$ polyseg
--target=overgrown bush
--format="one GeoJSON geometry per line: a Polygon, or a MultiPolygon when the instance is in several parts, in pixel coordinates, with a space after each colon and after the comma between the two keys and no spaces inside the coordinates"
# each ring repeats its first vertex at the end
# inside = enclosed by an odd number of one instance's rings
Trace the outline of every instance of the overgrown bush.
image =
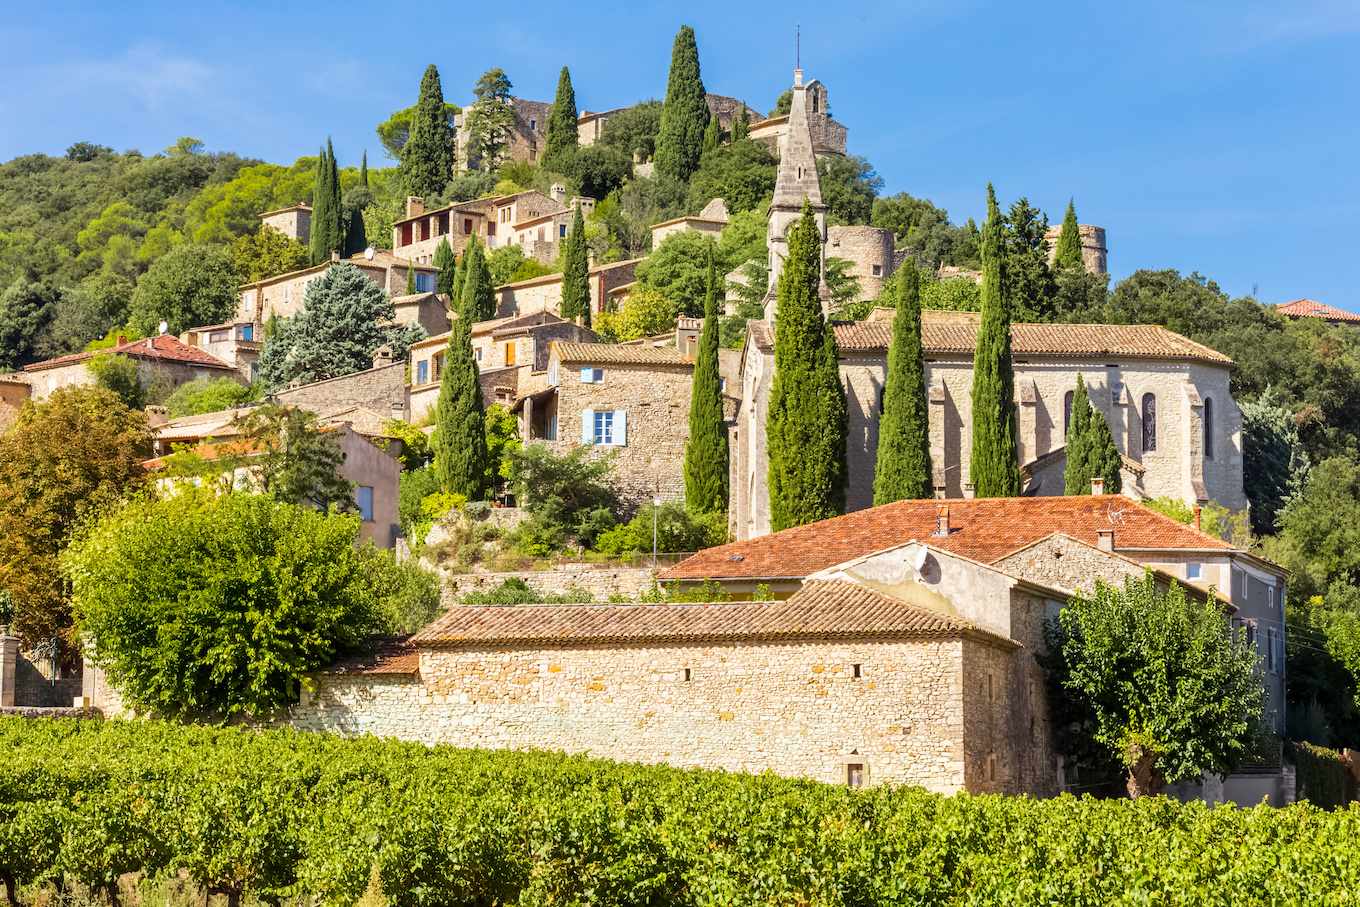
{"type": "Polygon", "coordinates": [[[403,634],[415,633],[435,620],[444,610],[441,600],[442,586],[439,574],[422,566],[419,562],[411,559],[399,563],[389,551],[372,550],[369,555],[372,559],[370,568],[380,593],[381,606],[385,615],[385,629],[389,632],[403,634]]]}
{"type": "Polygon", "coordinates": [[[592,602],[592,595],[586,590],[579,587],[572,587],[560,594],[536,592],[524,580],[517,578],[509,578],[492,590],[484,592],[474,590],[463,595],[459,601],[461,606],[506,606],[530,604],[580,604],[592,602]]]}
{"type": "Polygon", "coordinates": [[[1290,745],[1296,768],[1296,791],[1298,799],[1308,801],[1321,808],[1332,809],[1344,807],[1349,800],[1351,777],[1347,759],[1341,752],[1304,742],[1298,742],[1290,745]]]}
{"type": "Polygon", "coordinates": [[[648,502],[631,522],[600,533],[596,540],[596,550],[602,554],[617,555],[652,551],[655,516],[656,550],[661,553],[692,552],[727,542],[727,513],[719,512],[697,515],[689,512],[680,501],[667,501],[658,507],[648,502]]]}
{"type": "Polygon", "coordinates": [[[569,538],[575,538],[582,546],[590,547],[598,534],[614,525],[612,513],[619,505],[618,493],[609,478],[614,468],[614,456],[592,457],[592,448],[583,445],[562,456],[542,444],[532,444],[527,447],[509,452],[506,469],[514,492],[522,508],[530,514],[530,519],[507,535],[507,542],[527,556],[544,556],[560,549],[569,538]]]}

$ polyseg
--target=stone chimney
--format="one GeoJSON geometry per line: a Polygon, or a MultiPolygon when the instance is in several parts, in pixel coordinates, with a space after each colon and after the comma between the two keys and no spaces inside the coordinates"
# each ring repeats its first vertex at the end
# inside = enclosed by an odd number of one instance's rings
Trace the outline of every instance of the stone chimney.
{"type": "Polygon", "coordinates": [[[116,345],[119,347],[125,346],[128,342],[126,336],[122,334],[117,335],[116,345]]]}
{"type": "Polygon", "coordinates": [[[975,499],[975,486],[972,484],[965,484],[963,491],[963,495],[965,499],[975,499]]]}
{"type": "Polygon", "coordinates": [[[949,508],[947,505],[937,505],[937,525],[935,530],[932,535],[938,537],[947,537],[950,531],[949,508]]]}
{"type": "Polygon", "coordinates": [[[424,197],[408,196],[406,207],[406,218],[411,218],[419,216],[424,213],[424,197]]]}
{"type": "Polygon", "coordinates": [[[1113,553],[1114,549],[1114,529],[1097,530],[1097,546],[1100,550],[1113,553]]]}
{"type": "Polygon", "coordinates": [[[341,259],[341,253],[337,250],[333,250],[331,254],[331,262],[339,262],[341,259]]]}
{"type": "Polygon", "coordinates": [[[388,345],[384,344],[375,350],[373,354],[372,367],[375,369],[391,364],[393,360],[393,351],[388,345]]]}
{"type": "Polygon", "coordinates": [[[1197,531],[1201,531],[1201,520],[1202,512],[1200,504],[1195,504],[1193,508],[1193,526],[1197,531]]]}
{"type": "Polygon", "coordinates": [[[150,427],[155,427],[166,424],[169,420],[167,407],[149,405],[145,407],[145,413],[150,427]]]}
{"type": "Polygon", "coordinates": [[[561,183],[553,183],[550,188],[550,195],[552,199],[560,204],[565,205],[566,195],[566,186],[561,183]]]}
{"type": "Polygon", "coordinates": [[[1103,484],[1104,482],[1103,477],[1093,477],[1091,480],[1091,495],[1103,495],[1103,484]]]}

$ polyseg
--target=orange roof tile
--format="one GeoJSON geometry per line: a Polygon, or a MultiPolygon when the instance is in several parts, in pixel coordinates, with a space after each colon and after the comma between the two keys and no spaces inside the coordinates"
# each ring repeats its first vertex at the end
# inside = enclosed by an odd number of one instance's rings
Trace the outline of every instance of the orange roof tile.
{"type": "Polygon", "coordinates": [[[695,357],[682,355],[675,346],[661,347],[553,341],[552,347],[561,362],[607,363],[633,365],[693,366],[695,357]]]}
{"type": "Polygon", "coordinates": [[[989,564],[1058,530],[1093,546],[1098,543],[1097,529],[1114,529],[1114,550],[1239,550],[1228,543],[1158,513],[1120,495],[903,501],[703,551],[661,573],[662,580],[801,578],[866,555],[916,540],[989,564]],[[934,536],[938,505],[949,506],[950,535],[934,536]]]}
{"type": "Polygon", "coordinates": [[[382,638],[373,651],[339,661],[323,669],[320,673],[328,675],[376,675],[413,674],[419,671],[419,654],[408,636],[382,638]]]}
{"type": "Polygon", "coordinates": [[[1308,299],[1300,299],[1284,304],[1277,304],[1275,307],[1280,313],[1290,317],[1316,317],[1331,320],[1360,323],[1360,315],[1349,312],[1308,299]]]}
{"type": "Polygon", "coordinates": [[[235,371],[231,366],[199,348],[185,344],[172,335],[166,334],[90,352],[77,353],[25,366],[25,371],[37,371],[60,367],[91,359],[96,355],[113,354],[127,355],[135,358],[162,361],[175,361],[212,368],[235,371]]]}

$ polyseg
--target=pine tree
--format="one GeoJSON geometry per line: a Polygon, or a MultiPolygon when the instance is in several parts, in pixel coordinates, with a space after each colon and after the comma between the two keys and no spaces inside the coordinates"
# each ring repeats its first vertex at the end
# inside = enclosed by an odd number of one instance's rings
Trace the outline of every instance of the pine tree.
{"type": "Polygon", "coordinates": [[[551,169],[578,147],[577,109],[575,96],[568,69],[565,65],[560,74],[556,96],[546,123],[545,150],[539,161],[545,169],[551,169]]]}
{"type": "Polygon", "coordinates": [[[455,277],[456,259],[446,235],[441,241],[434,252],[432,262],[439,270],[436,280],[436,289],[438,293],[448,295],[452,301],[452,294],[455,277]]]}
{"type": "Polygon", "coordinates": [[[406,271],[406,279],[404,295],[409,296],[415,295],[417,292],[416,274],[414,262],[408,259],[406,271]]]}
{"type": "Polygon", "coordinates": [[[982,305],[982,322],[978,330],[974,356],[972,395],[973,434],[970,465],[970,477],[977,497],[1012,497],[1018,495],[1020,488],[1016,433],[1016,421],[1009,307],[1002,219],[992,186],[988,183],[988,219],[983,228],[981,249],[984,273],[982,305]]]}
{"type": "Polygon", "coordinates": [[[731,144],[736,144],[738,140],[748,138],[749,134],[749,116],[746,104],[743,99],[738,116],[734,119],[731,135],[731,144]]]}
{"type": "Polygon", "coordinates": [[[710,246],[704,324],[700,339],[693,380],[690,408],[689,429],[684,468],[687,507],[694,513],[726,511],[729,499],[729,449],[727,429],[723,414],[723,402],[719,369],[719,335],[716,293],[716,268],[713,251],[710,246]]]}
{"type": "Polygon", "coordinates": [[[1054,265],[1055,271],[1067,268],[1084,268],[1084,263],[1078,222],[1075,213],[1073,200],[1069,200],[1069,204],[1065,214],[1057,241],[1054,265]]]}
{"type": "Polygon", "coordinates": [[[1092,407],[1086,385],[1080,374],[1074,393],[1065,446],[1066,465],[1064,475],[1066,495],[1091,494],[1091,478],[1100,477],[1104,479],[1104,490],[1108,493],[1122,492],[1121,460],[1104,414],[1092,407]]]}
{"type": "Polygon", "coordinates": [[[933,478],[930,451],[928,406],[926,396],[919,291],[919,274],[913,263],[907,262],[897,273],[897,299],[880,422],[874,489],[874,506],[901,500],[930,498],[933,494],[933,478]]]}
{"type": "Polygon", "coordinates": [[[479,501],[485,498],[488,451],[485,433],[485,412],[478,368],[471,347],[471,323],[467,318],[455,318],[446,352],[436,410],[436,429],[432,445],[435,457],[434,467],[443,493],[464,495],[468,501],[479,501]]]}
{"type": "Polygon", "coordinates": [[[686,182],[698,167],[709,117],[705,88],[702,81],[694,32],[690,26],[683,26],[675,38],[666,96],[663,104],[654,158],[657,171],[686,182]]]}
{"type": "Polygon", "coordinates": [[[496,295],[485,253],[478,237],[473,237],[468,245],[464,255],[464,275],[461,304],[459,308],[460,315],[466,318],[470,325],[493,318],[496,310],[496,295]]]}
{"type": "Polygon", "coordinates": [[[559,312],[562,318],[572,320],[582,316],[584,325],[589,327],[591,323],[591,308],[588,253],[582,209],[578,202],[575,209],[572,226],[564,244],[562,252],[563,270],[562,299],[559,312]]]}
{"type": "Polygon", "coordinates": [[[411,119],[407,142],[402,152],[399,170],[402,182],[408,195],[424,197],[441,195],[451,178],[454,165],[454,137],[448,121],[439,74],[435,65],[429,64],[422,79],[419,97],[411,119]]]}
{"type": "Polygon", "coordinates": [[[720,121],[717,116],[710,116],[709,121],[704,133],[703,144],[703,151],[706,152],[716,150],[721,144],[722,131],[720,121]]]}
{"type": "Polygon", "coordinates": [[[775,370],[767,420],[769,472],[768,488],[772,528],[776,531],[836,516],[844,512],[847,473],[846,446],[848,415],[845,393],[839,375],[839,352],[832,328],[824,321],[819,297],[820,271],[820,233],[811,204],[805,200],[801,215],[789,235],[788,253],[778,279],[778,314],[775,331],[775,370]]]}

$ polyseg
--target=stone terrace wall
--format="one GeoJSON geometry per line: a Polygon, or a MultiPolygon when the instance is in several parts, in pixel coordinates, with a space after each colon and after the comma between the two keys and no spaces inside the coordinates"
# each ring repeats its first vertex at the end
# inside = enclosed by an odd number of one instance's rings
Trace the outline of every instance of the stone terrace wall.
{"type": "Polygon", "coordinates": [[[395,404],[402,405],[405,399],[405,361],[398,361],[380,367],[281,391],[276,395],[281,405],[296,406],[323,416],[356,406],[366,407],[386,416],[395,404]]]}
{"type": "Polygon", "coordinates": [[[292,710],[287,722],[304,730],[385,735],[424,742],[503,749],[560,749],[601,758],[749,772],[770,769],[783,776],[804,776],[830,783],[843,783],[846,762],[866,764],[870,783],[911,783],[948,793],[964,789],[963,642],[863,640],[839,642],[645,645],[609,647],[480,648],[422,651],[420,677],[322,676],[307,703],[292,710]],[[863,677],[853,678],[853,664],[861,664],[863,677]]]}
{"type": "Polygon", "coordinates": [[[455,598],[472,591],[486,592],[492,590],[508,579],[522,579],[531,589],[543,594],[562,594],[573,588],[582,588],[590,592],[596,602],[605,602],[613,594],[635,597],[651,589],[654,575],[650,565],[639,568],[600,568],[583,566],[578,569],[475,574],[449,574],[445,588],[444,604],[452,607],[455,598]]]}

